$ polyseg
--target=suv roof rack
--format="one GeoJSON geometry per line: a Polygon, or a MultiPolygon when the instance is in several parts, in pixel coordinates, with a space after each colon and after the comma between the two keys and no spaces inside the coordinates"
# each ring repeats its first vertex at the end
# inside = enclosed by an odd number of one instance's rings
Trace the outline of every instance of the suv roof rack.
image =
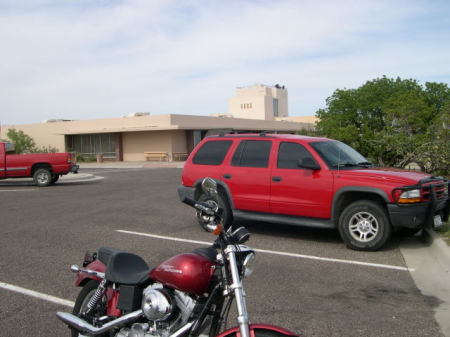
{"type": "Polygon", "coordinates": [[[278,134],[278,131],[274,130],[263,130],[265,131],[261,131],[259,135],[263,137],[267,135],[269,133],[278,134]]]}
{"type": "Polygon", "coordinates": [[[220,130],[219,136],[222,137],[226,135],[227,134],[244,134],[249,133],[248,131],[244,130],[222,130],[221,132],[220,130]]]}

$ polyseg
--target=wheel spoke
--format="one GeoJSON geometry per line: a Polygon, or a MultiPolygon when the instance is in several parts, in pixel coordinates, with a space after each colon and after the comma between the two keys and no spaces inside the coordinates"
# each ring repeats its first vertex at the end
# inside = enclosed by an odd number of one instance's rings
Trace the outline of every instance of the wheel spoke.
{"type": "Polygon", "coordinates": [[[355,215],[355,218],[359,220],[358,221],[366,220],[365,219],[365,218],[363,214],[361,213],[359,213],[355,215]]]}

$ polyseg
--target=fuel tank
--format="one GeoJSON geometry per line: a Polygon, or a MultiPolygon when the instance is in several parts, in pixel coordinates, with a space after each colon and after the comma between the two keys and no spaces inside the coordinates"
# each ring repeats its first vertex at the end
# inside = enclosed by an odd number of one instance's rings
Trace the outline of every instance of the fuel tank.
{"type": "Polygon", "coordinates": [[[150,277],[155,280],[165,285],[181,291],[198,295],[201,295],[208,291],[209,287],[215,268],[215,264],[205,257],[192,253],[188,253],[175,256],[165,261],[159,265],[150,272],[150,277]]]}

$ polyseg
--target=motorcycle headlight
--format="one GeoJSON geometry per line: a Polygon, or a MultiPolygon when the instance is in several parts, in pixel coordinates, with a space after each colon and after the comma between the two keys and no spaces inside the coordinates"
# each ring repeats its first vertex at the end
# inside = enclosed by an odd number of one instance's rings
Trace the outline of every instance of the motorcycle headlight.
{"type": "Polygon", "coordinates": [[[242,265],[243,269],[243,276],[246,277],[250,276],[253,272],[254,264],[255,253],[253,251],[246,256],[242,265]]]}

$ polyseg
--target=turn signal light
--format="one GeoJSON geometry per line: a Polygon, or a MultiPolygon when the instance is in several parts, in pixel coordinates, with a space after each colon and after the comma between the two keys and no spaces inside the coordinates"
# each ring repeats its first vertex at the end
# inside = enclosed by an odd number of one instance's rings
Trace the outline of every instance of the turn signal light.
{"type": "Polygon", "coordinates": [[[221,224],[218,224],[212,233],[214,234],[212,235],[220,235],[221,231],[222,233],[223,227],[221,224]]]}
{"type": "Polygon", "coordinates": [[[419,198],[400,198],[398,201],[398,203],[417,203],[421,202],[421,199],[419,198]]]}

